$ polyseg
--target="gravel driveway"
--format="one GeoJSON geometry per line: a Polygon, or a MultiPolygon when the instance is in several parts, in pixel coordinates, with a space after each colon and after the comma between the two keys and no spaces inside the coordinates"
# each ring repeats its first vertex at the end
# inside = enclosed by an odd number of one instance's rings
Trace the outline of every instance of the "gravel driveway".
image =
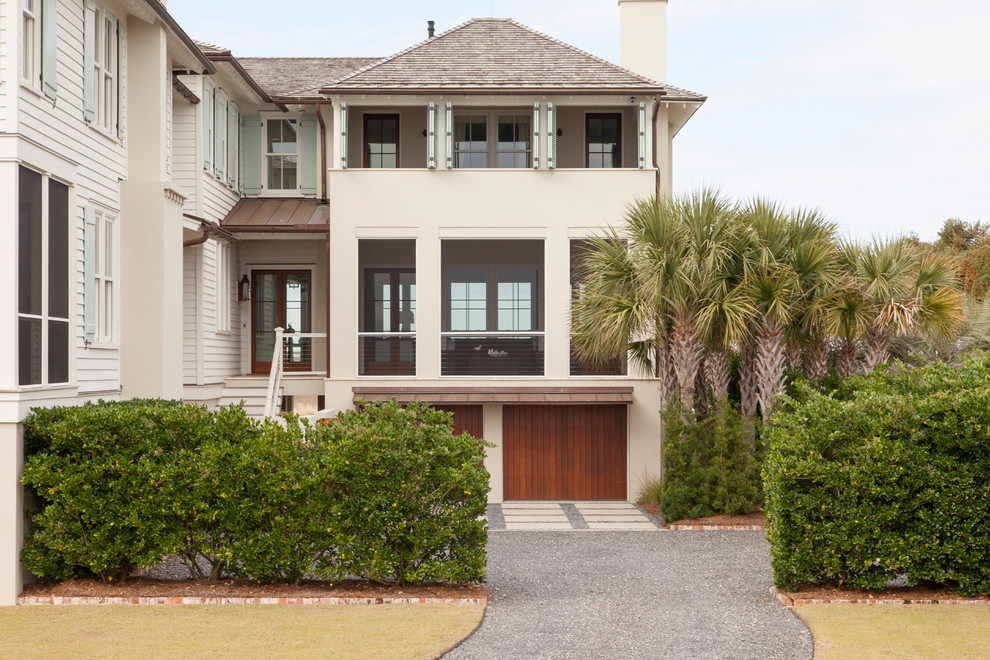
{"type": "Polygon", "coordinates": [[[771,577],[769,547],[761,532],[513,532],[490,532],[488,547],[489,606],[480,629],[444,658],[812,658],[812,637],[803,623],[770,596],[771,577]]]}

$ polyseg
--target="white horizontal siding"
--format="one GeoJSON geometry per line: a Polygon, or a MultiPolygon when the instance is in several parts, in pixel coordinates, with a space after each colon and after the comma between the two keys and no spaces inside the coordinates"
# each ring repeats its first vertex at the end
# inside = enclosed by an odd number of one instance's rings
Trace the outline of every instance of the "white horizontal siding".
{"type": "MultiPolygon", "coordinates": [[[[68,182],[72,187],[70,220],[73,224],[73,291],[75,379],[81,393],[115,390],[120,387],[120,370],[119,351],[115,348],[89,348],[83,340],[84,315],[83,250],[83,207],[90,205],[98,205],[112,216],[119,217],[120,203],[120,181],[127,176],[126,150],[116,137],[96,131],[83,121],[83,7],[79,0],[60,0],[58,4],[57,97],[56,102],[19,86],[17,71],[8,69],[9,59],[3,61],[2,77],[7,93],[18,92],[17,132],[52,152],[78,164],[76,180],[68,182]]],[[[123,38],[119,79],[121,86],[121,114],[126,115],[127,93],[126,39],[123,38]]],[[[5,16],[0,21],[5,30],[16,30],[18,23],[5,16]]],[[[3,11],[12,11],[17,3],[2,2],[3,11]]]]}
{"type": "Polygon", "coordinates": [[[199,340],[197,332],[197,309],[199,304],[197,274],[201,248],[195,246],[184,248],[183,275],[183,382],[187,385],[197,385],[197,365],[199,340]]]}
{"type": "Polygon", "coordinates": [[[12,12],[17,8],[17,4],[10,2],[0,2],[0,82],[0,115],[0,133],[10,132],[10,127],[13,122],[12,114],[16,108],[16,92],[19,75],[16,55],[18,36],[15,28],[17,24],[13,22],[12,12]]]}
{"type": "Polygon", "coordinates": [[[172,179],[176,186],[180,188],[187,197],[184,207],[184,212],[199,216],[196,179],[202,167],[198,163],[196,143],[197,118],[199,105],[193,105],[180,95],[176,94],[173,97],[173,133],[172,137],[173,159],[172,179]]]}
{"type": "Polygon", "coordinates": [[[236,300],[236,275],[239,271],[236,246],[230,246],[229,280],[230,286],[225,298],[228,305],[231,322],[229,332],[217,332],[217,308],[218,302],[217,279],[217,257],[218,243],[212,240],[204,244],[202,267],[202,279],[201,298],[203,313],[202,319],[203,355],[203,372],[205,384],[222,382],[225,377],[240,375],[240,306],[236,300]]]}

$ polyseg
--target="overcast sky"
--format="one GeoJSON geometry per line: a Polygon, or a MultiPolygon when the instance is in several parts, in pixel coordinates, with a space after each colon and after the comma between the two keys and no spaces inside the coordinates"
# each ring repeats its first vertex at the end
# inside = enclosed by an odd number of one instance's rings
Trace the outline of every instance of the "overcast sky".
{"type": "MultiPolygon", "coordinates": [[[[669,83],[707,95],[709,100],[674,140],[674,181],[677,192],[712,184],[735,197],[766,196],[794,206],[818,207],[856,238],[911,232],[932,240],[946,217],[990,221],[990,2],[978,0],[670,0],[668,12],[669,83]]],[[[619,63],[618,7],[615,0],[380,0],[373,2],[303,0],[277,5],[257,0],[168,0],[168,9],[193,38],[230,48],[236,56],[387,56],[425,38],[428,18],[442,31],[476,16],[508,17],[614,62],[619,63]]]]}

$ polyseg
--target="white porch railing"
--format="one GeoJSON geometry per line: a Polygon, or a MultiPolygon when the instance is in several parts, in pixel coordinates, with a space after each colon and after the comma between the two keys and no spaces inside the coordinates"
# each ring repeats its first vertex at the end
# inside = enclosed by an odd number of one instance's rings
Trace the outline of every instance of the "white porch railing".
{"type": "Polygon", "coordinates": [[[282,380],[287,372],[299,376],[325,376],[327,372],[314,369],[314,340],[327,338],[326,333],[309,333],[287,332],[278,326],[275,330],[275,338],[264,411],[264,417],[276,417],[279,413],[279,393],[282,387],[282,380]]]}

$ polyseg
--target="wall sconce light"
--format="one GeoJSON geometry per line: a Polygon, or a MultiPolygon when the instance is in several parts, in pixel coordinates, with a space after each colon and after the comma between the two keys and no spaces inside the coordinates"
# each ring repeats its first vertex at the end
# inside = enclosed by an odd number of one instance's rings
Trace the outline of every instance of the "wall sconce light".
{"type": "Polygon", "coordinates": [[[242,302],[251,300],[251,285],[247,274],[243,275],[238,284],[238,300],[242,302]]]}
{"type": "Polygon", "coordinates": [[[629,99],[630,104],[635,104],[636,100],[635,97],[631,96],[629,99]]]}
{"type": "Polygon", "coordinates": [[[425,127],[422,132],[423,137],[427,137],[428,133],[427,129],[425,127]]]}
{"type": "Polygon", "coordinates": [[[560,128],[558,128],[556,132],[557,137],[561,137],[563,134],[563,130],[560,128]]]}

